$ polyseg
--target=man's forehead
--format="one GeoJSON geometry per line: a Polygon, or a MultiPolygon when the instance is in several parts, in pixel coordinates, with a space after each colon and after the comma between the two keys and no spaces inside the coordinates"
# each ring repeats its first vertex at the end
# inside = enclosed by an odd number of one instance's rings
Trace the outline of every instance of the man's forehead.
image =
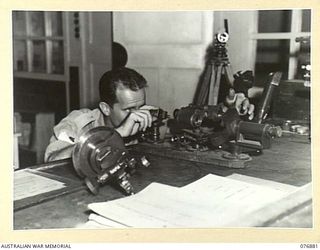
{"type": "Polygon", "coordinates": [[[128,88],[118,88],[116,92],[117,98],[119,103],[121,107],[135,107],[141,105],[143,105],[145,101],[145,89],[143,88],[136,91],[132,90],[128,88]]]}

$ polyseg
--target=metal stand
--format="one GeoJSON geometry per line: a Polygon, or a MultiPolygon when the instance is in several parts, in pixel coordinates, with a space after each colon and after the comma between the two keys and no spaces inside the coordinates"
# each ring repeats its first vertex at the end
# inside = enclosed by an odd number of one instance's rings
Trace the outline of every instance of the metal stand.
{"type": "Polygon", "coordinates": [[[218,101],[221,77],[225,73],[227,81],[229,85],[233,86],[234,79],[231,68],[227,53],[226,45],[229,35],[225,32],[223,33],[218,33],[216,36],[215,41],[213,45],[213,50],[208,57],[204,74],[204,80],[200,83],[199,90],[194,99],[194,104],[199,105],[217,105],[218,101]]]}

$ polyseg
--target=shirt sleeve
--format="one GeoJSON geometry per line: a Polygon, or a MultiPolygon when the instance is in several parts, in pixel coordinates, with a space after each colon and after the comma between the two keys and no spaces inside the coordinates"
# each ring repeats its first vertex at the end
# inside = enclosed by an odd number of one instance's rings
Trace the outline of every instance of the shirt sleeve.
{"type": "Polygon", "coordinates": [[[92,113],[92,111],[88,109],[84,109],[78,110],[73,111],[58,124],[53,128],[53,135],[50,140],[48,147],[46,148],[45,157],[45,162],[62,159],[69,158],[71,157],[74,146],[78,141],[79,137],[83,131],[83,128],[87,126],[89,123],[93,122],[96,118],[92,113]]]}
{"type": "Polygon", "coordinates": [[[47,162],[64,159],[71,158],[74,146],[75,145],[64,141],[58,140],[56,138],[52,137],[51,141],[47,148],[46,149],[44,159],[45,162],[47,162]]]}

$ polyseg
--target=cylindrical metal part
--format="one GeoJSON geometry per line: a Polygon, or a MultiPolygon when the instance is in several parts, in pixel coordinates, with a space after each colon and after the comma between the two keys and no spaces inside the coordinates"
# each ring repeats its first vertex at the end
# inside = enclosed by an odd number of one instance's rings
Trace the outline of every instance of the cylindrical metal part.
{"type": "Polygon", "coordinates": [[[280,80],[281,80],[282,72],[275,72],[272,76],[272,78],[269,84],[264,89],[262,96],[262,100],[258,110],[257,117],[257,121],[258,123],[262,123],[262,122],[266,117],[270,108],[270,105],[274,91],[277,86],[279,86],[280,80]]]}
{"type": "Polygon", "coordinates": [[[180,123],[193,127],[197,127],[201,126],[205,113],[200,110],[200,109],[193,107],[184,107],[186,108],[176,109],[174,112],[174,118],[180,123]]]}
{"type": "Polygon", "coordinates": [[[281,137],[282,133],[282,131],[280,127],[279,126],[275,126],[268,124],[260,124],[251,122],[241,121],[240,121],[238,125],[239,129],[239,132],[244,135],[256,135],[260,137],[263,136],[277,137],[281,137]]]}
{"type": "Polygon", "coordinates": [[[126,152],[125,146],[123,141],[121,137],[115,130],[104,127],[98,127],[90,130],[86,132],[80,136],[79,143],[75,147],[73,151],[73,156],[72,158],[74,167],[77,173],[82,177],[87,176],[91,178],[95,177],[99,174],[105,169],[114,165],[117,161],[123,152],[126,152]],[[101,162],[101,157],[103,159],[101,162]]]}
{"type": "Polygon", "coordinates": [[[191,106],[184,107],[180,109],[176,109],[173,114],[174,117],[176,121],[180,123],[189,127],[195,128],[199,127],[204,124],[203,123],[204,120],[214,122],[221,119],[221,114],[219,114],[219,106],[215,105],[203,106],[201,107],[195,106],[189,105],[191,106]]]}
{"type": "Polygon", "coordinates": [[[281,127],[277,126],[278,127],[268,124],[262,124],[250,122],[240,121],[237,126],[238,128],[239,133],[243,135],[243,137],[247,140],[251,140],[260,142],[262,146],[262,148],[270,148],[271,146],[271,138],[277,137],[281,137],[282,133],[281,127]]]}
{"type": "Polygon", "coordinates": [[[141,162],[142,166],[147,167],[151,166],[150,165],[150,162],[148,160],[145,156],[142,156],[140,160],[141,160],[141,162]]]}
{"type": "Polygon", "coordinates": [[[260,124],[251,122],[241,121],[240,121],[238,125],[240,133],[245,135],[247,134],[256,135],[260,135],[260,136],[266,133],[267,133],[268,130],[270,126],[269,124],[260,124]]]}
{"type": "Polygon", "coordinates": [[[269,130],[268,128],[268,133],[273,137],[280,138],[282,135],[282,130],[280,126],[270,126],[269,130]]]}

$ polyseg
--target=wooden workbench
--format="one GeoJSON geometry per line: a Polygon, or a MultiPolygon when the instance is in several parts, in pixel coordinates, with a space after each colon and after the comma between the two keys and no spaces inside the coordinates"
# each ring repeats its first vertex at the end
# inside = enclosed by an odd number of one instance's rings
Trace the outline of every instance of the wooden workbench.
{"type": "MultiPolygon", "coordinates": [[[[130,181],[137,192],[153,182],[157,182],[174,186],[180,187],[190,183],[210,173],[222,176],[228,176],[235,173],[291,185],[299,187],[311,182],[311,145],[307,136],[291,134],[284,134],[283,137],[274,140],[271,149],[264,150],[262,155],[252,156],[252,160],[245,169],[233,169],[188,161],[152,155],[146,155],[151,163],[149,168],[138,171],[135,175],[131,177],[130,181]]],[[[111,200],[124,197],[122,193],[107,184],[101,188],[99,194],[95,196],[89,193],[77,176],[71,164],[59,164],[48,169],[41,166],[34,166],[33,169],[42,168],[44,172],[54,176],[70,179],[73,184],[73,188],[63,194],[54,194],[49,200],[41,199],[33,202],[21,209],[15,206],[16,210],[14,213],[14,229],[67,228],[74,228],[86,222],[88,218],[89,212],[87,206],[90,203],[111,200]]],[[[268,226],[277,227],[312,227],[312,204],[311,200],[297,210],[291,212],[290,216],[278,216],[274,221],[270,221],[268,226]]]]}

